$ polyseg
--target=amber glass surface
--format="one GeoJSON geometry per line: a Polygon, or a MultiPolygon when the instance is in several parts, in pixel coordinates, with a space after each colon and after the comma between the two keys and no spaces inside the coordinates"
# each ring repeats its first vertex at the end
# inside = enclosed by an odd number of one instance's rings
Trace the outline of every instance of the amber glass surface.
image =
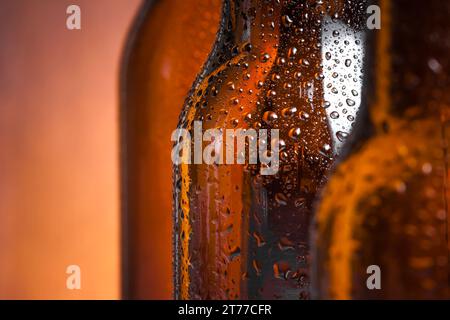
{"type": "Polygon", "coordinates": [[[172,167],[170,153],[172,143],[170,139],[172,131],[176,126],[183,101],[212,46],[219,23],[221,0],[158,0],[144,2],[131,34],[125,56],[121,87],[122,163],[123,259],[123,294],[125,298],[139,299],[162,298],[170,298],[172,294],[171,218],[172,206],[172,167]]]}
{"type": "Polygon", "coordinates": [[[226,0],[221,30],[218,35],[218,41],[202,72],[202,79],[194,88],[184,107],[179,126],[192,132],[196,121],[200,121],[204,129],[279,129],[280,156],[279,171],[274,175],[260,175],[261,163],[255,164],[182,164],[175,167],[175,294],[178,299],[309,299],[309,256],[308,231],[313,200],[324,179],[326,173],[350,130],[359,104],[363,53],[361,26],[365,12],[364,1],[234,1],[226,0]]]}
{"type": "Polygon", "coordinates": [[[382,16],[381,30],[374,32],[370,45],[373,55],[370,65],[366,93],[362,106],[364,115],[354,133],[349,150],[333,174],[318,206],[314,254],[314,295],[318,298],[331,299],[366,299],[375,298],[388,299],[401,298],[412,299],[449,298],[449,265],[448,220],[449,184],[448,161],[450,90],[449,66],[450,46],[449,1],[380,0],[382,16]],[[371,265],[380,266],[381,290],[369,290],[366,283],[369,276],[366,269],[371,265]]]}

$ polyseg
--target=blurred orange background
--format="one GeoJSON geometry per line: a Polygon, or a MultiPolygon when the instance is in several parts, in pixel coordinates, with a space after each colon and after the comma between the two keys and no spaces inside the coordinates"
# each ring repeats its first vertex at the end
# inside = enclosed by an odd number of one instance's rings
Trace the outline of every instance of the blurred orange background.
{"type": "Polygon", "coordinates": [[[132,20],[140,4],[140,0],[10,0],[0,2],[0,299],[115,299],[120,297],[119,217],[118,152],[118,74],[123,45],[132,20]],[[81,267],[81,290],[67,290],[66,285],[66,267],[72,263],[81,267]],[[81,7],[81,30],[67,30],[66,25],[66,8],[73,3],[81,7]]]}

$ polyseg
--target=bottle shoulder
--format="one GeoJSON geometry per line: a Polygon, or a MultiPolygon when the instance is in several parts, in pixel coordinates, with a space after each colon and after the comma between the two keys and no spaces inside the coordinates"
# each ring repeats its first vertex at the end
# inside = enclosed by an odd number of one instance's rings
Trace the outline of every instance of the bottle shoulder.
{"type": "MultiPolygon", "coordinates": [[[[401,199],[407,199],[411,203],[422,204],[433,199],[427,199],[427,192],[440,192],[444,189],[445,173],[445,162],[442,131],[438,121],[434,119],[422,119],[396,129],[386,134],[375,135],[369,138],[356,152],[352,153],[336,167],[323,194],[318,219],[322,220],[331,219],[328,215],[332,212],[343,212],[347,210],[362,216],[370,213],[369,207],[376,207],[379,213],[384,211],[388,214],[387,206],[391,204],[395,205],[401,199]]],[[[400,207],[398,211],[404,211],[404,214],[411,214],[407,210],[400,207]]]]}
{"type": "Polygon", "coordinates": [[[248,54],[239,54],[235,56],[219,59],[217,55],[211,55],[209,59],[200,73],[184,104],[182,114],[186,115],[181,124],[184,127],[190,127],[193,121],[200,121],[204,122],[204,127],[225,127],[229,125],[232,127],[241,126],[245,126],[245,116],[252,111],[254,111],[262,91],[262,86],[258,87],[258,80],[261,84],[264,79],[255,75],[252,59],[248,54]]]}

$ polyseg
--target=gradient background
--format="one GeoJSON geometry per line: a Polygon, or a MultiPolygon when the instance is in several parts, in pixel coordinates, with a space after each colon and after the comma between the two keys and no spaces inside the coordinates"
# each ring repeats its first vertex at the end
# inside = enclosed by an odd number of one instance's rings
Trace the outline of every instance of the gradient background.
{"type": "Polygon", "coordinates": [[[0,299],[114,299],[120,297],[118,146],[118,81],[119,63],[126,34],[140,3],[140,0],[0,0],[0,299]],[[66,290],[66,267],[74,263],[81,267],[81,290],[66,290]],[[71,4],[80,5],[82,30],[66,30],[66,8],[71,4]]]}

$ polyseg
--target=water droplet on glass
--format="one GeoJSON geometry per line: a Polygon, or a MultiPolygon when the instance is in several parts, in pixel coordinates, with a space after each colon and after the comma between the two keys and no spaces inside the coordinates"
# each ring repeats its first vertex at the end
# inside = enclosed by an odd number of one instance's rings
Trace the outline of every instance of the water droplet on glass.
{"type": "Polygon", "coordinates": [[[270,59],[270,55],[267,53],[265,53],[261,56],[260,61],[264,63],[268,61],[270,59]]]}
{"type": "Polygon", "coordinates": [[[339,113],[337,111],[333,111],[330,115],[331,118],[334,119],[338,119],[339,117],[339,113]]]}
{"type": "Polygon", "coordinates": [[[293,114],[297,112],[297,108],[295,107],[289,107],[282,110],[282,116],[288,118],[286,117],[291,117],[293,114]]]}
{"type": "Polygon", "coordinates": [[[293,140],[298,140],[300,136],[301,132],[300,128],[292,128],[289,132],[288,134],[290,138],[295,139],[293,140]]]}
{"type": "Polygon", "coordinates": [[[293,21],[288,15],[284,15],[282,18],[282,22],[285,27],[287,27],[291,26],[291,25],[293,21]]]}
{"type": "Polygon", "coordinates": [[[269,124],[278,119],[278,115],[274,112],[272,111],[266,111],[263,115],[263,120],[268,124],[269,124]]]}
{"type": "Polygon", "coordinates": [[[227,86],[229,90],[235,90],[235,86],[233,82],[232,83],[231,81],[227,83],[227,86]]]}
{"type": "Polygon", "coordinates": [[[347,132],[339,131],[336,134],[336,138],[337,136],[338,140],[342,142],[346,140],[349,134],[347,132]]]}
{"type": "Polygon", "coordinates": [[[306,59],[301,59],[301,64],[303,64],[305,66],[309,66],[310,64],[308,60],[306,59]]]}
{"type": "Polygon", "coordinates": [[[429,163],[424,163],[422,166],[422,171],[423,173],[428,175],[429,174],[432,172],[432,165],[429,163]]]}
{"type": "Polygon", "coordinates": [[[350,99],[346,99],[346,102],[348,106],[355,106],[355,104],[356,104],[354,100],[350,99]]]}
{"type": "Polygon", "coordinates": [[[288,57],[291,58],[295,56],[297,54],[298,50],[296,47],[293,47],[289,49],[288,53],[288,57]]]}
{"type": "Polygon", "coordinates": [[[428,60],[428,65],[431,70],[435,73],[437,74],[441,72],[442,70],[442,65],[436,59],[432,58],[428,60]]]}
{"type": "Polygon", "coordinates": [[[280,205],[287,205],[287,197],[282,193],[277,193],[275,196],[275,201],[280,205]]]}
{"type": "Polygon", "coordinates": [[[322,150],[323,148],[323,151],[327,152],[331,150],[331,146],[328,144],[324,144],[322,150]]]}

